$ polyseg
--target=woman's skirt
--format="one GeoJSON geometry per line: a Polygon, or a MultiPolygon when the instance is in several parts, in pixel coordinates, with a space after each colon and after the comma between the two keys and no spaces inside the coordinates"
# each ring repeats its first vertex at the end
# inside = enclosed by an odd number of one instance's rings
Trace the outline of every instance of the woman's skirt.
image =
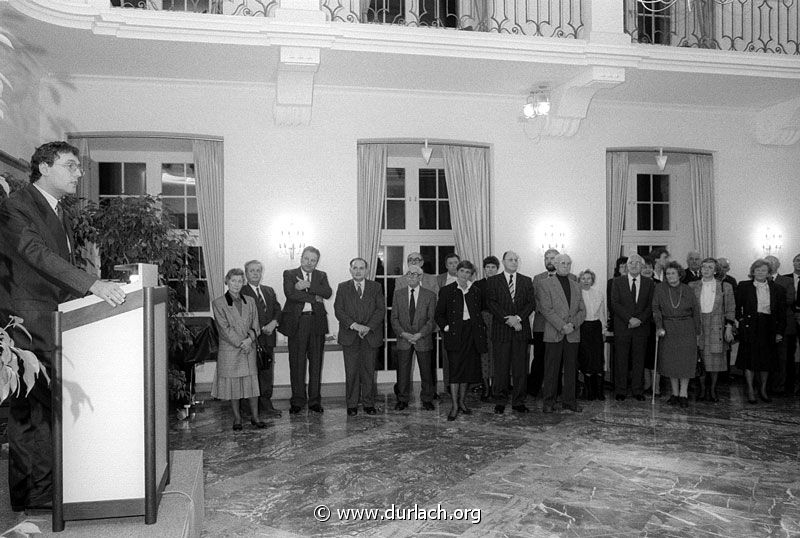
{"type": "Polygon", "coordinates": [[[715,324],[713,317],[720,314],[710,313],[702,313],[702,326],[704,343],[704,347],[702,356],[705,369],[708,372],[719,372],[728,370],[726,359],[725,345],[720,343],[721,337],[718,329],[719,325],[715,324]],[[711,350],[719,350],[721,347],[722,351],[716,352],[711,350]]]}
{"type": "Polygon", "coordinates": [[[482,330],[477,324],[467,321],[471,326],[466,332],[467,336],[461,343],[460,347],[456,350],[447,349],[447,357],[449,369],[449,383],[480,383],[482,378],[481,365],[480,358],[481,354],[476,345],[474,331],[482,330]]]}
{"type": "Polygon", "coordinates": [[[578,353],[578,369],[585,374],[595,374],[602,373],[604,369],[604,346],[602,324],[599,320],[583,322],[580,327],[580,341],[578,353]]]}
{"type": "Polygon", "coordinates": [[[756,326],[754,332],[755,338],[740,342],[736,363],[737,368],[745,370],[762,371],[774,371],[777,362],[777,358],[774,327],[774,321],[771,315],[765,314],[758,314],[755,322],[756,326]]]}
{"type": "Polygon", "coordinates": [[[239,377],[224,377],[215,375],[211,390],[212,397],[222,400],[237,400],[243,398],[257,397],[261,395],[257,375],[250,375],[239,377]]]}
{"type": "Polygon", "coordinates": [[[659,341],[658,369],[661,374],[668,377],[685,379],[695,377],[697,358],[697,340],[695,332],[695,326],[693,318],[688,316],[677,318],[664,318],[663,322],[666,333],[659,341]]]}

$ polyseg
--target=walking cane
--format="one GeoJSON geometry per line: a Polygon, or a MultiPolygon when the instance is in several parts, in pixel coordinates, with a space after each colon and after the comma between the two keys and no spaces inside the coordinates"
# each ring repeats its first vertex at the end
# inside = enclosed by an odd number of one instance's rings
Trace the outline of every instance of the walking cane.
{"type": "Polygon", "coordinates": [[[654,366],[652,376],[652,382],[651,386],[652,398],[651,405],[655,405],[656,385],[655,387],[657,371],[658,350],[659,338],[658,333],[656,333],[655,345],[654,358],[654,366]]]}

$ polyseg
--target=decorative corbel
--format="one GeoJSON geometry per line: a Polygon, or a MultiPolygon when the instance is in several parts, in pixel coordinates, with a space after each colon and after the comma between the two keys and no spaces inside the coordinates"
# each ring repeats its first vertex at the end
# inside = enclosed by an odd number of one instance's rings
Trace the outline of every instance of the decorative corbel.
{"type": "Polygon", "coordinates": [[[308,125],[311,119],[313,100],[314,78],[320,63],[320,49],[316,48],[281,46],[277,74],[276,95],[274,109],[275,124],[285,126],[308,125]]]}

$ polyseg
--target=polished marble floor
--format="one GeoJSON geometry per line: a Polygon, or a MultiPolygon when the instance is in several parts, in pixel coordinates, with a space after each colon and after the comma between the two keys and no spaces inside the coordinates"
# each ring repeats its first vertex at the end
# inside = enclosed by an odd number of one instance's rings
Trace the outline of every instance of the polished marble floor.
{"type": "Polygon", "coordinates": [[[721,403],[692,402],[687,410],[669,406],[664,398],[655,402],[583,402],[584,413],[542,414],[540,401],[530,402],[533,413],[494,415],[492,406],[471,395],[474,414],[447,422],[448,403],[426,412],[414,404],[406,411],[395,413],[393,397],[386,397],[379,415],[347,417],[343,400],[327,399],[324,414],[303,414],[270,420],[268,429],[258,430],[246,424],[243,432],[232,432],[228,402],[206,401],[203,411],[186,421],[173,421],[171,447],[204,450],[206,481],[205,536],[593,536],[725,537],[788,536],[800,534],[800,402],[776,398],[773,403],[746,404],[738,385],[723,388],[721,403]],[[377,509],[377,513],[355,517],[347,509],[377,509]]]}

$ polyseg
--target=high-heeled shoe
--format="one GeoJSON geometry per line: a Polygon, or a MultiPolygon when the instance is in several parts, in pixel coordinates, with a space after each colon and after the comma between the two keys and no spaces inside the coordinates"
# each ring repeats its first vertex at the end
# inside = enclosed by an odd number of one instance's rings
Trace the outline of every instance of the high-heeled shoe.
{"type": "Polygon", "coordinates": [[[450,413],[448,414],[447,419],[449,421],[455,421],[458,415],[458,408],[453,408],[455,409],[451,409],[450,413]]]}
{"type": "Polygon", "coordinates": [[[233,425],[232,429],[235,431],[241,431],[243,428],[241,422],[238,423],[234,422],[233,425]]]}
{"type": "Polygon", "coordinates": [[[257,421],[255,419],[251,418],[251,425],[252,425],[259,429],[263,429],[267,427],[268,426],[266,422],[260,421],[261,420],[257,421]]]}

